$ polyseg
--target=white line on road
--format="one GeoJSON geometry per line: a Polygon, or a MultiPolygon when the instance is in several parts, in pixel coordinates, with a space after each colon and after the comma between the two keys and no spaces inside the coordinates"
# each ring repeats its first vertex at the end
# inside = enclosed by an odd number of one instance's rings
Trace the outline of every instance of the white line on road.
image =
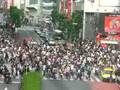
{"type": "Polygon", "coordinates": [[[92,82],[96,81],[92,78],[90,78],[90,81],[92,82]]]}
{"type": "MultiPolygon", "coordinates": [[[[10,83],[15,84],[19,84],[21,82],[19,81],[13,81],[10,83]]],[[[0,81],[0,84],[3,84],[4,82],[5,81],[0,81]]]]}
{"type": "Polygon", "coordinates": [[[89,80],[85,78],[87,77],[82,77],[83,81],[87,81],[89,80]]]}
{"type": "Polygon", "coordinates": [[[91,76],[95,81],[100,82],[101,82],[101,80],[93,74],[91,74],[91,76]]]}
{"type": "Polygon", "coordinates": [[[8,90],[7,86],[6,88],[5,86],[4,90],[8,90]]]}

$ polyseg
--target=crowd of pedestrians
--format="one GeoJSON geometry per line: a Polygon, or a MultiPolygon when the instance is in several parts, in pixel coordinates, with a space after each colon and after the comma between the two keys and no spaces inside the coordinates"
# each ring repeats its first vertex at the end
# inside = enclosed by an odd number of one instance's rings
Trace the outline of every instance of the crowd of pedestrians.
{"type": "Polygon", "coordinates": [[[24,40],[24,41],[18,43],[15,39],[12,38],[8,35],[6,33],[0,32],[0,74],[1,76],[5,74],[7,72],[9,72],[12,78],[18,78],[22,77],[23,73],[28,71],[32,72],[33,71],[41,71],[44,78],[47,79],[52,79],[63,80],[67,79],[69,80],[73,79],[74,80],[79,80],[85,77],[88,79],[90,79],[92,73],[102,70],[103,67],[112,67],[116,69],[120,67],[120,52],[116,51],[118,50],[113,50],[109,45],[107,48],[103,49],[101,46],[97,45],[96,44],[95,42],[87,40],[82,41],[75,46],[68,47],[68,45],[57,45],[51,46],[44,44],[31,44],[31,43],[24,40]],[[10,68],[7,68],[6,63],[8,63],[10,64],[10,68]]]}

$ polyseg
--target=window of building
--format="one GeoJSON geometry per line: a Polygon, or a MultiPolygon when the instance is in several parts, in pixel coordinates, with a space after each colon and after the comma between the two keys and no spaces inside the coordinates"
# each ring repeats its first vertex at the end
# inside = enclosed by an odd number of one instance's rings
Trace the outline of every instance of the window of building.
{"type": "Polygon", "coordinates": [[[47,2],[46,3],[54,1],[55,0],[43,0],[43,2],[47,2]]]}
{"type": "Polygon", "coordinates": [[[30,4],[37,4],[38,2],[38,0],[30,0],[30,4]]]}
{"type": "Polygon", "coordinates": [[[53,7],[43,7],[43,9],[49,10],[53,9],[53,7]]]}

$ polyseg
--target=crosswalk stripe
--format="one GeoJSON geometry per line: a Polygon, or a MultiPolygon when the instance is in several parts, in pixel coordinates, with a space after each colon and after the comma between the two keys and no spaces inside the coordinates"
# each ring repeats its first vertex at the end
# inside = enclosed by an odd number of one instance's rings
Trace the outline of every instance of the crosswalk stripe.
{"type": "Polygon", "coordinates": [[[81,78],[84,80],[82,81],[88,81],[85,77],[81,78]]]}
{"type": "Polygon", "coordinates": [[[92,78],[90,78],[90,81],[94,82],[94,79],[92,78]]]}
{"type": "MultiPolygon", "coordinates": [[[[96,82],[100,82],[102,81],[98,78],[94,76],[95,77],[91,77],[90,80],[85,77],[82,77],[82,81],[88,82],[86,81],[96,82]]],[[[53,80],[55,79],[51,79],[43,78],[43,80],[53,80]]],[[[63,80],[63,81],[68,79],[56,79],[59,80],[63,80]]],[[[75,79],[70,79],[70,81],[73,81],[75,79]]]]}
{"type": "Polygon", "coordinates": [[[101,80],[93,74],[91,76],[95,81],[100,82],[101,82],[101,80]]]}
{"type": "MultiPolygon", "coordinates": [[[[19,81],[12,81],[11,83],[15,84],[19,84],[21,82],[19,81]]],[[[3,82],[5,81],[0,81],[1,84],[5,83],[3,82]]]]}

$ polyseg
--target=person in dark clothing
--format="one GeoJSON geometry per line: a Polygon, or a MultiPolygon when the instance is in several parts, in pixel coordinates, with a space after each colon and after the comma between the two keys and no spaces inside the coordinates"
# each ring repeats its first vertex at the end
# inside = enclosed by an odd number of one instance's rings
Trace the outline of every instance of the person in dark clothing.
{"type": "Polygon", "coordinates": [[[79,70],[78,69],[77,79],[82,80],[82,72],[79,70]]]}
{"type": "Polygon", "coordinates": [[[7,84],[9,84],[11,81],[10,73],[8,72],[7,71],[4,75],[4,82],[7,84]]]}
{"type": "Polygon", "coordinates": [[[91,72],[92,71],[88,70],[87,74],[88,76],[89,81],[91,76],[91,72]]]}

